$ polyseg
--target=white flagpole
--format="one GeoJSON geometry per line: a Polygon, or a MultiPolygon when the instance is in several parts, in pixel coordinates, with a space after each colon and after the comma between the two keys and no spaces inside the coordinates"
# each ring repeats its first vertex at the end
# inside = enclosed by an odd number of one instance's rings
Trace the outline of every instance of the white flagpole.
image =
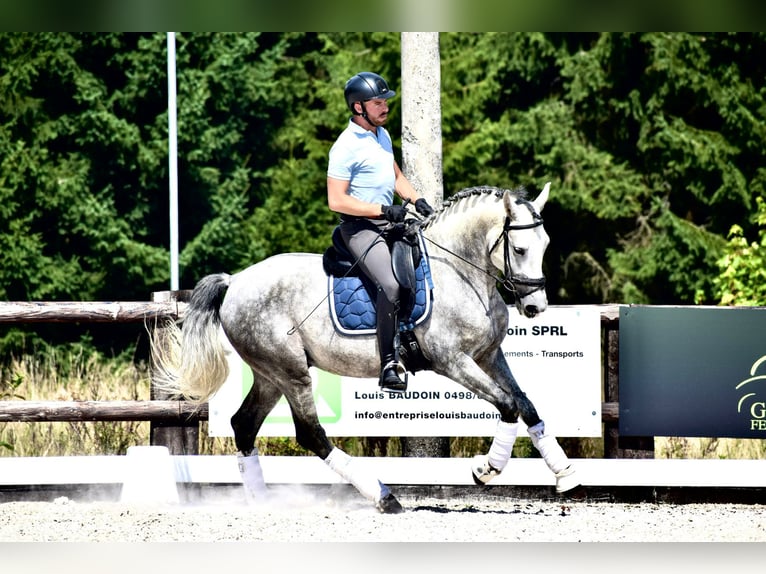
{"type": "Polygon", "coordinates": [[[178,232],[178,186],[177,163],[177,131],[176,88],[176,68],[175,33],[169,32],[167,36],[167,51],[168,59],[167,63],[168,77],[168,115],[169,145],[170,229],[170,288],[173,292],[179,289],[178,254],[179,247],[178,232]]]}

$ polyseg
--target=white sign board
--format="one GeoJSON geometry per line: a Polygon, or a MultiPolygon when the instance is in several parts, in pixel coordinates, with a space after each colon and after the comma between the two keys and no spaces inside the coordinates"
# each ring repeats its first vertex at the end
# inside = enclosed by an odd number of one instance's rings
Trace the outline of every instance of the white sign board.
{"type": "MultiPolygon", "coordinates": [[[[508,333],[502,345],[505,356],[518,383],[535,406],[548,431],[557,436],[588,437],[601,436],[601,345],[600,312],[594,307],[552,307],[533,319],[523,318],[511,307],[508,333]]],[[[498,418],[496,408],[457,383],[429,371],[422,371],[409,375],[408,391],[403,394],[381,392],[376,378],[364,379],[339,376],[312,368],[314,391],[320,421],[329,436],[493,436],[498,418]]],[[[232,351],[229,355],[230,374],[225,384],[209,402],[209,436],[233,436],[229,418],[239,407],[252,384],[252,373],[232,351]]],[[[259,436],[294,436],[295,432],[287,403],[283,397],[263,424],[259,436]]]]}

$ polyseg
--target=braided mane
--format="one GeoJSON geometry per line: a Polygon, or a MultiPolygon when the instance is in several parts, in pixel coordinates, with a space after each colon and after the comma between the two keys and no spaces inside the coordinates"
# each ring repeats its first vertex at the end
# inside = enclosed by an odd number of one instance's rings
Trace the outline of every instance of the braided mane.
{"type": "Polygon", "coordinates": [[[500,199],[506,192],[510,192],[516,198],[522,200],[526,200],[527,196],[527,191],[524,186],[520,186],[512,190],[490,186],[474,186],[476,187],[465,188],[455,193],[444,201],[440,209],[438,209],[432,218],[422,227],[426,228],[434,221],[441,218],[451,207],[459,205],[463,201],[469,198],[477,196],[488,196],[493,195],[500,199]]]}

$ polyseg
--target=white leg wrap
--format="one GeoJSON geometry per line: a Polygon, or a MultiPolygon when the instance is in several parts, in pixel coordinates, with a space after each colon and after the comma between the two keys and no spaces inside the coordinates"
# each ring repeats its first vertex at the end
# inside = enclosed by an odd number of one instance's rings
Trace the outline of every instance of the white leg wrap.
{"type": "Polygon", "coordinates": [[[266,498],[268,494],[260,463],[257,449],[254,448],[251,454],[246,456],[239,452],[237,454],[238,467],[240,472],[248,499],[254,501],[262,501],[266,498]]]}
{"type": "Polygon", "coordinates": [[[518,430],[518,423],[506,423],[502,421],[498,421],[496,432],[487,455],[478,455],[473,458],[471,467],[475,483],[486,484],[499,475],[507,464],[511,457],[518,430]]]}
{"type": "Polygon", "coordinates": [[[538,450],[548,466],[555,475],[570,466],[570,462],[554,436],[545,434],[545,426],[542,420],[536,425],[529,428],[528,432],[535,447],[538,450]]]}
{"type": "Polygon", "coordinates": [[[514,423],[507,423],[502,421],[498,421],[497,429],[487,456],[487,460],[490,466],[499,471],[502,471],[511,457],[518,430],[518,422],[514,423]]]}
{"type": "Polygon", "coordinates": [[[389,489],[375,477],[370,475],[360,468],[353,458],[335,446],[325,461],[331,469],[358,489],[362,495],[377,503],[390,493],[389,489]]]}

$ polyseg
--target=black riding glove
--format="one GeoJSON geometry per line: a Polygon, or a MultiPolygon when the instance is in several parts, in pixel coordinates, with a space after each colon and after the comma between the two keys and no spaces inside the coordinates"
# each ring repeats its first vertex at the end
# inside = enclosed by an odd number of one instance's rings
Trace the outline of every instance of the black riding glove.
{"type": "Polygon", "coordinates": [[[406,208],[402,205],[396,204],[391,205],[381,205],[383,219],[384,218],[393,223],[398,223],[403,222],[407,213],[406,208]]]}
{"type": "Polygon", "coordinates": [[[420,198],[415,201],[415,206],[416,210],[420,215],[424,217],[428,217],[434,213],[434,209],[430,206],[424,198],[420,198]]]}

